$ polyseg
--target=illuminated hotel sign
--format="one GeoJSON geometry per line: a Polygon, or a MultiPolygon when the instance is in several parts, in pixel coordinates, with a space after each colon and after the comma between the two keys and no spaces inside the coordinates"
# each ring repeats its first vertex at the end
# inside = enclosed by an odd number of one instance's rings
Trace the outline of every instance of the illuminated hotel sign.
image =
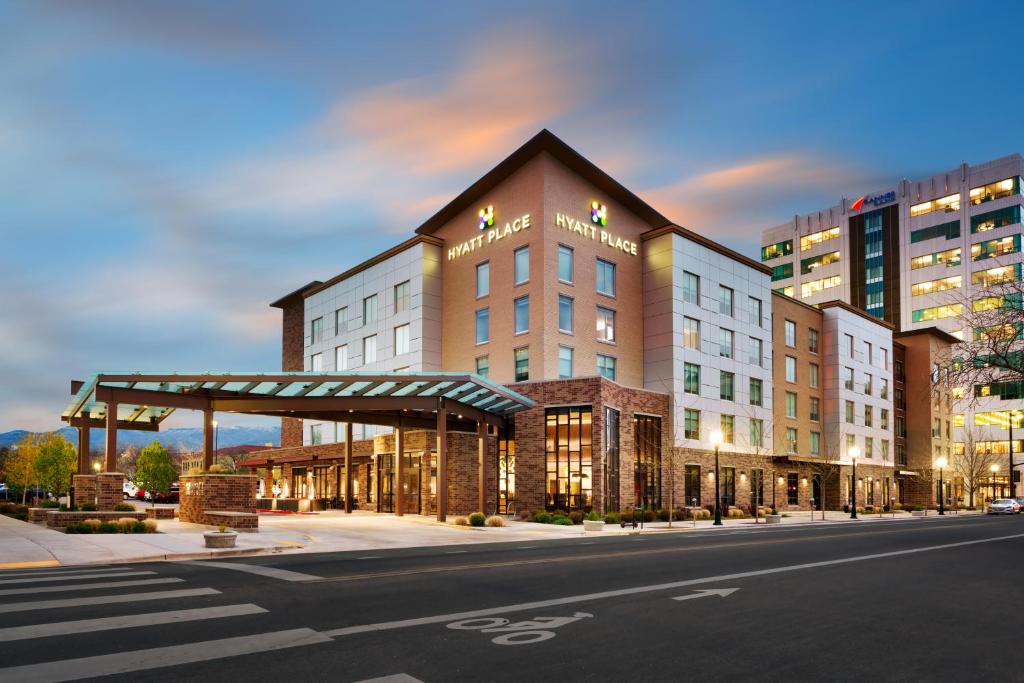
{"type": "Polygon", "coordinates": [[[851,204],[851,210],[858,211],[866,204],[876,207],[892,202],[896,200],[896,191],[890,191],[888,192],[871,196],[862,196],[851,204]]]}
{"type": "MultiPolygon", "coordinates": [[[[555,226],[570,231],[599,242],[612,248],[634,256],[638,254],[637,243],[617,237],[608,231],[597,227],[597,225],[589,225],[561,213],[556,213],[555,226]]],[[[604,221],[601,225],[607,224],[606,209],[600,206],[604,221]]],[[[592,212],[592,221],[596,214],[592,212]]]]}
{"type": "Polygon", "coordinates": [[[455,246],[448,249],[448,260],[452,260],[481,248],[486,244],[491,244],[526,229],[531,226],[531,215],[527,213],[509,222],[503,227],[487,227],[494,226],[494,211],[492,206],[485,210],[481,210],[479,228],[486,231],[455,246]]]}

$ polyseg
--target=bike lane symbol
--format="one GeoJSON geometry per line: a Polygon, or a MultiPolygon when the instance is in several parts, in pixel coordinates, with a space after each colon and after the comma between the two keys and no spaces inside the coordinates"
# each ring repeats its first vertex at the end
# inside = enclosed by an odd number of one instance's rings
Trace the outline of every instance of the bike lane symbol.
{"type": "Polygon", "coordinates": [[[587,618],[592,618],[593,614],[582,612],[576,612],[572,616],[562,617],[535,617],[531,620],[511,623],[509,619],[497,617],[468,619],[447,624],[447,628],[454,630],[474,630],[484,633],[493,634],[503,634],[492,638],[491,642],[501,645],[517,645],[537,643],[553,638],[556,634],[551,630],[587,618]]]}

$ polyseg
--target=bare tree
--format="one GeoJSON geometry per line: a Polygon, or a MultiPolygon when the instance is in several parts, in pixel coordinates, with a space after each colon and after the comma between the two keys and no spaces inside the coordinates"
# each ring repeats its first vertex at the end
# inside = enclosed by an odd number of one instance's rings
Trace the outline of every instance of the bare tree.
{"type": "Polygon", "coordinates": [[[990,466],[997,463],[997,457],[989,450],[979,449],[975,440],[974,430],[966,427],[963,432],[964,436],[963,448],[962,452],[955,452],[953,457],[952,470],[963,479],[965,492],[969,495],[969,504],[971,508],[975,507],[975,493],[982,489],[991,476],[990,466]]]}
{"type": "Polygon", "coordinates": [[[832,439],[826,439],[821,449],[818,458],[810,463],[812,477],[817,477],[821,483],[820,501],[819,503],[822,514],[822,520],[825,520],[827,492],[829,484],[833,478],[839,480],[840,466],[839,445],[832,445],[832,439]]]}

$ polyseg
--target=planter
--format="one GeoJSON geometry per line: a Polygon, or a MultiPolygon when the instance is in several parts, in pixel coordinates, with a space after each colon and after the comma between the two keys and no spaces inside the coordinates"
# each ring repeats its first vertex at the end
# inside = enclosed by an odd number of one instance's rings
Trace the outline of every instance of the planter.
{"type": "Polygon", "coordinates": [[[231,548],[235,547],[237,537],[237,533],[233,531],[227,531],[223,532],[217,531],[208,531],[204,533],[205,546],[208,548],[231,548]]]}
{"type": "Polygon", "coordinates": [[[910,512],[913,517],[925,517],[927,513],[927,510],[914,510],[910,512]]]}
{"type": "Polygon", "coordinates": [[[765,516],[766,524],[780,524],[782,518],[781,514],[769,514],[765,516]]]}
{"type": "Polygon", "coordinates": [[[600,520],[583,520],[584,532],[598,532],[603,531],[604,526],[604,522],[600,520]]]}

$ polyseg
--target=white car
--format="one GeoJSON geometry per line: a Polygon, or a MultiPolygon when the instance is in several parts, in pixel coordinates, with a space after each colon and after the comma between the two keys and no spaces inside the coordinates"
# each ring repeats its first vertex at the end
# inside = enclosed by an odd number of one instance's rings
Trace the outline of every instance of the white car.
{"type": "Polygon", "coordinates": [[[1014,499],[997,499],[990,502],[987,509],[987,514],[1016,514],[1019,510],[1019,505],[1014,499]]]}
{"type": "Polygon", "coordinates": [[[123,484],[123,496],[125,500],[133,499],[137,496],[138,490],[137,486],[131,482],[126,480],[123,484]]]}

